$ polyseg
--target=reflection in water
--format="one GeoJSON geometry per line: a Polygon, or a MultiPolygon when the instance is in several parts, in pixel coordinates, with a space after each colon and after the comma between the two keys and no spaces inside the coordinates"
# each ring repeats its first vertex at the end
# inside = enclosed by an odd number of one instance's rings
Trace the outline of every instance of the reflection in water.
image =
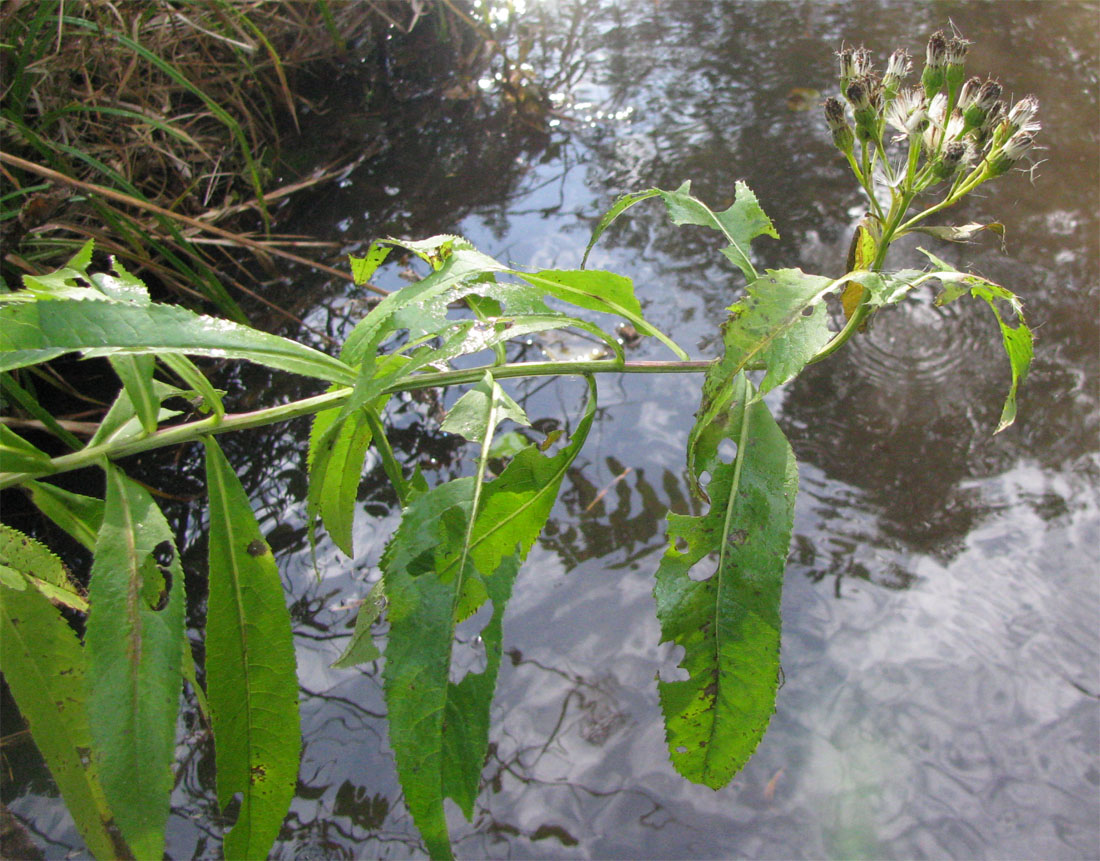
{"type": "MultiPolygon", "coordinates": [[[[493,713],[492,751],[473,824],[450,817],[460,856],[566,858],[1091,857],[1100,843],[1098,588],[1100,376],[1097,132],[1100,50],[1095,3],[795,3],[673,2],[625,4],[563,2],[514,31],[553,96],[556,126],[518,135],[474,104],[426,98],[410,106],[405,136],[302,214],[311,231],[344,238],[355,251],[379,233],[462,232],[503,261],[576,266],[597,216],[622,192],[692,180],[694,190],[716,207],[728,202],[734,178],[749,182],[784,239],[759,242],[758,263],[838,274],[862,204],[815,111],[791,110],[787,98],[797,89],[833,93],[833,52],[842,40],[865,44],[881,58],[900,45],[918,53],[927,34],[951,20],[974,43],[967,69],[1039,98],[1048,135],[1037,178],[1008,177],[949,214],[954,222],[1001,220],[1008,226],[1008,255],[991,240],[935,252],[1017,290],[1038,333],[1037,355],[1014,428],[991,439],[1009,377],[994,323],[984,306],[933,306],[930,294],[879,316],[864,337],[771,397],[801,462],[801,494],[784,597],[783,685],[771,726],[756,756],[720,793],[685,783],[668,766],[654,679],[672,660],[658,652],[651,579],[663,549],[664,511],[691,512],[683,478],[683,446],[699,392],[683,380],[601,379],[600,418],[519,581],[505,621],[506,654],[493,713]]],[[[355,523],[357,555],[350,563],[323,539],[315,573],[305,537],[303,459],[309,424],[225,439],[279,557],[295,613],[305,744],[299,790],[275,851],[278,858],[408,858],[422,851],[402,801],[387,743],[378,666],[330,670],[352,629],[351,602],[367,593],[395,518],[395,502],[374,459],[368,462],[355,523]]],[[[714,354],[719,325],[741,284],[707,232],[672,229],[659,207],[638,207],[604,237],[591,262],[633,276],[648,317],[699,356],[714,354]]],[[[189,751],[173,803],[171,857],[216,857],[221,819],[212,796],[212,747],[189,712],[189,751]]],[[[433,429],[439,405],[396,399],[390,408],[399,458],[445,477],[471,473],[468,451],[433,429]]],[[[19,758],[24,746],[3,748],[17,772],[3,799],[59,858],[78,838],[19,758]]],[[[509,384],[542,434],[575,423],[581,391],[573,382],[509,384]]],[[[364,299],[323,281],[312,294],[289,282],[316,328],[339,340],[365,311],[364,299]]],[[[200,463],[184,459],[147,479],[185,496],[201,490],[200,463]]],[[[170,514],[190,541],[187,570],[202,572],[200,519],[182,502],[170,514]]],[[[229,382],[235,398],[270,397],[273,380],[248,369],[229,382]]],[[[191,576],[193,625],[201,621],[202,576],[191,576]]],[[[897,266],[924,264],[913,244],[896,249],[897,266]]],[[[279,380],[287,398],[313,392],[279,380]]],[[[656,348],[643,341],[634,355],[658,358],[656,348]]],[[[399,287],[398,265],[380,277],[399,287]]]]}

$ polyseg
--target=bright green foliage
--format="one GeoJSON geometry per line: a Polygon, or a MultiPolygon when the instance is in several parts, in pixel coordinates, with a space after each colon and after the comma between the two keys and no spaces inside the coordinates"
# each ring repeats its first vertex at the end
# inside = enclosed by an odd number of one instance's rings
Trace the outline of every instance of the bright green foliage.
{"type": "Polygon", "coordinates": [[[242,798],[236,823],[225,837],[224,854],[227,859],[266,858],[295,792],[301,745],[297,679],[290,618],[274,558],[260,531],[243,487],[215,441],[205,438],[207,479],[210,502],[209,553],[209,593],[206,628],[207,688],[215,740],[218,803],[223,809],[238,792],[242,798]]]}
{"type": "Polygon", "coordinates": [[[103,788],[117,824],[138,858],[161,857],[174,759],[176,717],[179,706],[184,614],[184,580],[171,529],[148,493],[113,467],[107,467],[107,494],[102,523],[97,540],[88,597],[90,606],[85,637],[88,673],[88,711],[103,788]]]}
{"type": "Polygon", "coordinates": [[[328,429],[338,417],[340,410],[336,408],[319,412],[315,417],[311,432],[310,465],[311,472],[307,504],[311,529],[318,514],[334,543],[349,557],[354,556],[352,534],[356,498],[365,456],[372,440],[372,428],[367,413],[373,408],[368,406],[357,411],[340,424],[335,434],[326,436],[328,429]],[[321,448],[318,442],[323,439],[328,440],[328,449],[321,448]]]}
{"type": "Polygon", "coordinates": [[[76,635],[50,601],[19,571],[0,566],[0,640],[3,644],[2,669],[6,680],[89,850],[99,859],[128,857],[129,851],[111,820],[111,814],[97,773],[84,688],[85,656],[76,635]]]}
{"type": "Polygon", "coordinates": [[[790,540],[797,483],[797,465],[785,437],[743,374],[738,374],[722,410],[722,432],[703,436],[697,449],[694,469],[696,478],[709,471],[710,510],[700,516],[668,515],[669,546],[661,562],[654,591],[663,640],[685,648],[680,667],[688,672],[687,680],[659,682],[671,762],[684,777],[717,789],[725,785],[749,758],[759,742],[773,712],[779,667],[781,585],[790,540]],[[717,454],[720,439],[730,440],[738,446],[732,463],[724,463],[717,454]]]}
{"type": "Polygon", "coordinates": [[[0,425],[0,471],[25,473],[39,475],[48,474],[54,471],[54,467],[48,455],[4,425],[0,425]]]}
{"type": "Polygon", "coordinates": [[[378,579],[364,600],[357,614],[355,628],[350,642],[338,659],[332,664],[333,668],[342,669],[377,660],[382,654],[373,641],[371,629],[380,616],[385,606],[384,582],[378,579]]]}

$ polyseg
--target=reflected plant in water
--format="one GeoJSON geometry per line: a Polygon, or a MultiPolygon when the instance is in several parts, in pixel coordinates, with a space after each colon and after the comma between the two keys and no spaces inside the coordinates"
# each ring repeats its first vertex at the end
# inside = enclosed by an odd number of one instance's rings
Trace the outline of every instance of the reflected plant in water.
{"type": "Polygon", "coordinates": [[[6,678],[90,851],[98,857],[156,857],[163,853],[181,679],[191,686],[214,733],[219,810],[240,802],[222,848],[229,859],[267,856],[295,793],[301,742],[292,627],[276,562],[237,474],[216,441],[217,434],[311,416],[306,511],[312,543],[321,524],[336,547],[354,559],[353,523],[367,450],[381,463],[403,510],[336,670],[385,658],[383,677],[390,741],[406,804],[432,857],[452,855],[444,798],[472,817],[489,748],[490,708],[502,655],[504,615],[522,564],[546,523],[597,415],[598,374],[703,373],[701,401],[685,445],[688,482],[699,514],[667,513],[667,544],[655,575],[654,595],[663,641],[680,648],[679,678],[657,681],[670,759],[684,777],[716,789],[726,785],[751,756],[774,713],[779,667],[781,589],[791,539],[798,474],[794,453],[763,397],[837,351],[880,310],[904,300],[915,287],[939,281],[941,304],[972,295],[993,309],[1013,375],[997,431],[1014,422],[1017,390],[1032,360],[1032,339],[1015,296],[1006,288],[951,266],[927,251],[928,269],[885,269],[890,243],[911,232],[957,241],[1000,225],[932,226],[925,220],[1024,161],[1035,144],[1037,103],[1029,96],[1006,110],[998,83],[964,79],[965,40],[932,36],[919,87],[906,87],[911,61],[902,50],[892,55],[880,80],[865,48],[840,50],[840,97],[825,101],[827,127],[868,197],[870,211],[856,228],[844,276],[832,278],[792,269],[757,271],[750,243],[778,233],[746,184],[737,182],[732,206],[717,213],[693,195],[688,181],[675,190],[647,189],[621,197],[598,222],[579,269],[529,271],[500,263],[458,236],[378,241],[350,264],[357,283],[366,284],[394,249],[422,260],[430,274],[381,300],[349,333],[337,357],[288,339],[152,301],[144,284],[116,260],[106,272],[93,267],[90,241],[63,269],[46,276],[25,276],[23,290],[0,295],[0,369],[3,389],[69,452],[56,455],[0,423],[0,487],[21,486],[45,516],[95,554],[87,594],[46,546],[8,526],[0,526],[0,629],[6,678]],[[659,197],[673,223],[718,231],[723,256],[745,278],[744,295],[727,310],[718,358],[697,360],[645,319],[630,278],[584,267],[590,250],[612,223],[637,204],[659,197]],[[146,487],[129,477],[117,461],[141,451],[202,442],[209,501],[205,684],[200,686],[185,628],[183,573],[172,530],[146,487]],[[394,453],[390,400],[402,392],[465,386],[438,426],[476,451],[472,474],[434,483],[394,453]],[[28,380],[33,367],[69,353],[108,358],[122,388],[86,444],[37,404],[28,380]],[[244,360],[318,381],[328,389],[300,400],[235,415],[191,356],[244,360]],[[538,376],[582,377],[586,407],[570,433],[539,434],[503,386],[509,379],[538,376]],[[569,328],[604,342],[613,358],[587,361],[522,361],[524,338],[569,328]],[[629,362],[608,318],[664,345],[674,360],[629,362]],[[80,467],[103,471],[104,499],[74,494],[46,479],[80,467]],[[477,660],[470,660],[469,623],[480,618],[477,660]]]}

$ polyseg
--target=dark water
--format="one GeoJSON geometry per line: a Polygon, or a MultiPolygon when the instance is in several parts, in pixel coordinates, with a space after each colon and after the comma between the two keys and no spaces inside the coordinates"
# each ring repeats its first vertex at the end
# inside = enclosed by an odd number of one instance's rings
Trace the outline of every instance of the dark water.
{"type": "MultiPolygon", "coordinates": [[[[867,44],[881,61],[897,46],[921,56],[929,32],[952,22],[973,43],[967,70],[997,76],[1010,94],[1039,96],[1043,126],[1039,169],[1002,179],[951,212],[953,222],[1001,220],[1008,229],[1007,254],[992,239],[935,251],[1019,293],[1038,339],[1016,426],[992,437],[1009,376],[995,323],[983,305],[936,308],[927,294],[878,316],[867,334],[778,393],[773,402],[800,461],[801,491],[784,594],[783,684],[772,723],[756,755],[728,787],[718,792],[684,782],[667,762],[654,676],[664,663],[651,593],[667,509],[687,510],[683,447],[698,398],[697,379],[601,378],[600,419],[518,581],[505,623],[505,660],[493,712],[492,753],[472,824],[451,810],[456,851],[463,857],[600,858],[1100,858],[1100,467],[1098,429],[1100,245],[1100,6],[1094,3],[723,3],[665,2],[532,9],[532,61],[543,80],[563,84],[560,117],[547,134],[482,123],[465,102],[431,109],[409,97],[410,133],[300,215],[310,230],[360,251],[375,233],[462,232],[495,257],[532,267],[577,266],[595,218],[622,192],[692,180],[694,192],[717,208],[729,202],[736,178],[752,186],[783,239],[757,241],[757,264],[838,274],[863,202],[814,111],[793,110],[787,100],[795,87],[833,94],[833,51],[844,41],[867,44]]],[[[274,854],[280,858],[403,858],[423,854],[393,771],[378,667],[330,670],[351,631],[351,601],[366,594],[397,514],[385,486],[365,486],[356,523],[357,558],[349,562],[324,541],[316,579],[303,537],[305,424],[229,444],[280,559],[296,625],[305,744],[298,794],[274,854]]],[[[648,317],[700,358],[714,355],[719,325],[741,282],[707,233],[676,230],[655,205],[604,237],[590,264],[632,276],[648,317]]],[[[221,841],[212,788],[213,753],[187,723],[168,849],[171,858],[215,857],[221,841]]],[[[446,477],[470,470],[470,455],[429,428],[434,405],[408,401],[394,413],[398,450],[446,477]]],[[[62,808],[37,778],[10,805],[61,858],[79,844],[62,808]]],[[[292,285],[312,327],[339,336],[364,310],[339,284],[292,285]]],[[[577,421],[584,386],[567,380],[512,386],[530,416],[549,426],[577,421]]],[[[922,265],[914,245],[900,245],[892,264],[922,265]]],[[[631,358],[666,358],[657,345],[642,344],[631,358]]],[[[396,267],[384,275],[384,287],[403,284],[396,267]]],[[[584,342],[544,348],[587,352],[584,342]]],[[[265,382],[244,374],[244,391],[265,382]]]]}

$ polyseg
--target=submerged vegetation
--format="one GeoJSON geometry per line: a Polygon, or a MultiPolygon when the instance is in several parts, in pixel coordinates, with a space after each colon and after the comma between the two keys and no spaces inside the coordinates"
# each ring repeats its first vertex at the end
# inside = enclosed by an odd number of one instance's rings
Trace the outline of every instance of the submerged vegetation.
{"type": "Polygon", "coordinates": [[[6,525],[0,533],[0,604],[5,676],[90,851],[98,857],[159,857],[163,852],[181,683],[190,685],[214,734],[219,809],[237,811],[223,843],[226,858],[265,857],[294,796],[300,748],[298,692],[290,619],[274,557],[218,435],[312,415],[307,504],[311,539],[322,524],[337,547],[354,558],[351,517],[368,448],[380,459],[403,511],[338,669],[382,658],[390,741],[409,810],[432,857],[452,855],[443,802],[449,796],[468,817],[480,790],[505,613],[516,579],[596,418],[599,374],[703,373],[700,405],[685,445],[688,480],[698,502],[696,515],[668,514],[668,545],[654,579],[662,640],[680,648],[679,678],[658,682],[670,759],[684,778],[715,788],[725,786],[750,757],[771,720],[779,674],[780,598],[798,483],[796,458],[763,396],[839,350],[879,311],[905,300],[918,286],[939,282],[941,303],[976,297],[993,309],[1013,375],[997,431],[1015,419],[1017,390],[1030,365],[1032,340],[1016,297],[1005,287],[948,265],[929,252],[927,270],[885,268],[891,243],[917,231],[952,241],[996,225],[928,226],[925,220],[1024,160],[1038,131],[1034,99],[1007,108],[961,75],[966,42],[933,35],[919,89],[903,89],[910,62],[899,52],[879,77],[866,50],[841,50],[841,99],[826,102],[827,125],[866,194],[869,213],[856,230],[844,275],[834,279],[793,269],[757,270],[750,243],[777,233],[750,188],[738,182],[730,208],[714,212],[684,184],[674,190],[648,189],[621,197],[597,223],[589,250],[615,221],[644,201],[660,199],[672,223],[717,231],[722,256],[745,278],[744,294],[728,310],[717,360],[700,361],[644,318],[630,278],[581,268],[530,271],[496,261],[457,236],[378,241],[350,264],[355,283],[365,285],[394,249],[422,260],[430,274],[381,300],[354,328],[336,356],[241,324],[158,303],[117,252],[108,270],[94,265],[89,241],[57,272],[23,277],[23,289],[0,296],[0,364],[7,392],[34,407],[21,376],[65,354],[106,357],[122,385],[115,402],[84,445],[39,406],[35,415],[68,453],[55,455],[0,424],[0,487],[23,487],[40,512],[94,555],[89,578],[73,578],[44,544],[6,525]],[[209,598],[205,610],[205,662],[199,674],[185,632],[184,570],[172,531],[150,492],[117,464],[128,455],[188,443],[202,443],[208,499],[209,598]],[[388,434],[387,405],[397,392],[464,386],[439,428],[468,441],[476,453],[474,473],[430,486],[424,474],[396,459],[388,434]],[[239,414],[189,356],[243,360],[324,383],[325,392],[239,414]],[[501,383],[530,376],[580,377],[587,405],[569,433],[538,433],[501,383]],[[559,329],[575,329],[604,343],[612,359],[522,362],[522,338],[559,329]],[[483,609],[484,667],[452,678],[456,627],[483,609]],[[608,319],[661,342],[674,358],[661,362],[629,362],[608,319]],[[102,499],[69,492],[45,479],[77,469],[101,471],[106,487],[102,499]],[[507,421],[523,430],[498,435],[507,421]]]}

